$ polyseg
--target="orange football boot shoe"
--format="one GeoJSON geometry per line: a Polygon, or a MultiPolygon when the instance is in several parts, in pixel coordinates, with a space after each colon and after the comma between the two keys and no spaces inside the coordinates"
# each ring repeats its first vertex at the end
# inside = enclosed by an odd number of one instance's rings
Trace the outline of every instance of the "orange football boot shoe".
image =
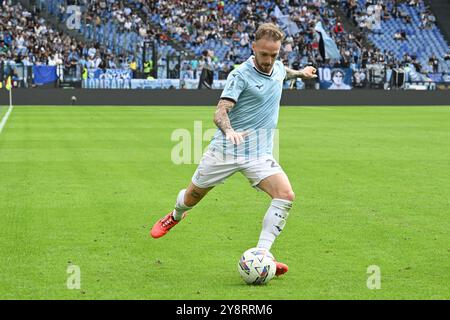
{"type": "MultiPolygon", "coordinates": [[[[151,236],[156,239],[161,237],[167,234],[174,226],[178,224],[181,220],[179,221],[175,220],[172,215],[173,211],[169,213],[164,217],[157,221],[151,230],[151,236]]],[[[182,219],[184,218],[187,212],[185,212],[182,217],[182,219]]]]}
{"type": "Polygon", "coordinates": [[[287,265],[285,264],[274,260],[274,261],[276,265],[276,271],[275,275],[278,276],[280,276],[286,273],[289,269],[287,265]]]}

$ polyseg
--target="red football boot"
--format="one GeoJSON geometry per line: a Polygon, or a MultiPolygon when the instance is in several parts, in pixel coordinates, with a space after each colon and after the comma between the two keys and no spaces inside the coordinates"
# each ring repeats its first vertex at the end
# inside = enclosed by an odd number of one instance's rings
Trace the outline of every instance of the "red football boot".
{"type": "MultiPolygon", "coordinates": [[[[173,211],[171,211],[171,212],[157,222],[155,224],[151,230],[151,236],[156,239],[161,237],[168,233],[170,230],[172,228],[180,222],[181,220],[179,221],[175,220],[172,215],[173,211]]],[[[186,213],[186,211],[183,215],[183,219],[186,213]]]]}
{"type": "Polygon", "coordinates": [[[278,276],[280,276],[287,272],[288,272],[289,267],[285,264],[280,262],[274,261],[276,265],[276,271],[275,275],[278,276]]]}

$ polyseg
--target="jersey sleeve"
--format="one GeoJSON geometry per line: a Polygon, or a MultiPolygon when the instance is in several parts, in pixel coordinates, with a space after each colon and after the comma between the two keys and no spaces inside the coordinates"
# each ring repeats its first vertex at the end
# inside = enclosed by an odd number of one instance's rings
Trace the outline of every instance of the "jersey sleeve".
{"type": "Polygon", "coordinates": [[[246,86],[246,82],[243,76],[240,72],[231,72],[228,77],[226,82],[225,87],[221,95],[221,99],[230,99],[234,101],[235,103],[237,102],[240,95],[245,88],[246,86]]]}

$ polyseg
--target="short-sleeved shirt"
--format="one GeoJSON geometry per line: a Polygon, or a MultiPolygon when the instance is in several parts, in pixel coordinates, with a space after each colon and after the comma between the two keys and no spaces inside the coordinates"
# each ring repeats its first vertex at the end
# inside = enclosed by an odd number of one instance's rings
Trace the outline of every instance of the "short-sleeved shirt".
{"type": "Polygon", "coordinates": [[[281,61],[276,61],[270,74],[263,73],[257,69],[254,63],[254,58],[252,55],[247,61],[232,71],[229,75],[224,89],[221,95],[221,99],[228,99],[234,101],[235,105],[228,114],[232,128],[236,131],[248,131],[249,133],[245,138],[244,142],[238,146],[234,145],[230,141],[226,139],[224,134],[219,128],[211,141],[209,148],[214,151],[220,151],[225,155],[232,155],[235,157],[241,157],[252,158],[267,155],[272,155],[274,134],[277,126],[280,102],[282,93],[282,88],[286,73],[285,67],[281,61]]]}

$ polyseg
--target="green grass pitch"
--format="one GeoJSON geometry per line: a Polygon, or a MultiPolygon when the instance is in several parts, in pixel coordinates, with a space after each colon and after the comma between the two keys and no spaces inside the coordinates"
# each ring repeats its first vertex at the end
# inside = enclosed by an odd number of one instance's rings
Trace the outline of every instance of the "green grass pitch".
{"type": "Polygon", "coordinates": [[[178,191],[188,185],[196,164],[175,165],[171,160],[171,152],[177,142],[171,140],[171,132],[182,127],[193,132],[194,121],[203,121],[203,130],[213,127],[213,107],[15,107],[0,137],[0,299],[450,299],[450,107],[336,107],[304,108],[282,107],[279,120],[280,162],[290,178],[297,198],[285,229],[271,249],[275,257],[291,266],[288,273],[264,286],[248,286],[242,282],[237,271],[237,262],[242,251],[256,245],[263,217],[270,201],[268,196],[251,188],[244,177],[239,173],[214,190],[174,229],[164,238],[154,240],[149,237],[149,230],[153,223],[173,207],[178,191]],[[381,274],[381,289],[368,290],[368,266],[379,266],[381,274]],[[68,269],[73,264],[80,268],[81,289],[67,289],[68,269]]]}

